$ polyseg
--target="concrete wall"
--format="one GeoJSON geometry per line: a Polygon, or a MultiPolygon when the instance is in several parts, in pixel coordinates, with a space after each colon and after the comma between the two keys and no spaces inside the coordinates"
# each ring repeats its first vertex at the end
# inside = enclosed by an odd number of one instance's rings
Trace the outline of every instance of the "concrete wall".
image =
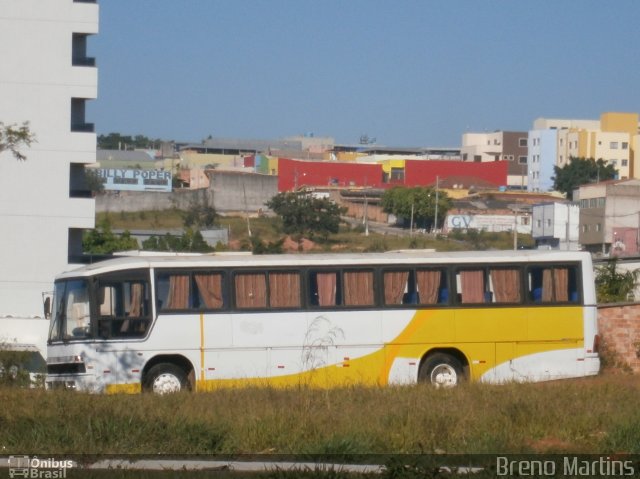
{"type": "Polygon", "coordinates": [[[106,192],[101,194],[96,197],[96,212],[103,212],[118,213],[122,211],[126,212],[149,211],[159,211],[174,208],[187,209],[192,202],[196,201],[211,204],[211,195],[208,189],[201,189],[199,190],[178,190],[170,193],[154,192],[106,192]]]}
{"type": "Polygon", "coordinates": [[[220,212],[231,211],[248,211],[253,212],[267,209],[265,203],[278,193],[278,177],[274,176],[249,173],[235,172],[214,171],[210,178],[210,186],[209,191],[212,196],[215,209],[220,212]]]}
{"type": "Polygon", "coordinates": [[[203,202],[214,207],[219,212],[242,211],[256,212],[260,210],[267,210],[265,203],[278,193],[278,177],[251,173],[218,171],[214,171],[210,176],[210,188],[194,190],[176,190],[170,193],[152,192],[106,192],[96,197],[96,211],[118,213],[122,211],[127,212],[162,210],[174,208],[187,209],[193,201],[203,202]]]}

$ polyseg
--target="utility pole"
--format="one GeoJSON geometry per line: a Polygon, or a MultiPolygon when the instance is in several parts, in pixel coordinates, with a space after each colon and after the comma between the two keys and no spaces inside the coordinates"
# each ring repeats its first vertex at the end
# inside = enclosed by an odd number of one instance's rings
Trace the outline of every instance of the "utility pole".
{"type": "Polygon", "coordinates": [[[410,236],[413,236],[413,227],[414,209],[414,203],[412,199],[411,207],[410,224],[410,236]]]}
{"type": "Polygon", "coordinates": [[[435,208],[434,229],[434,234],[438,233],[437,232],[438,226],[438,213],[439,191],[439,176],[436,176],[436,182],[435,203],[435,208]]]}

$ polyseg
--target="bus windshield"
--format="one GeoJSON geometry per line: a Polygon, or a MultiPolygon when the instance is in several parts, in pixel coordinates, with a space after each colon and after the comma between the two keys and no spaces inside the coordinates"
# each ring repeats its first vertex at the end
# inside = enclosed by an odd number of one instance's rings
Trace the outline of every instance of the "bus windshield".
{"type": "Polygon", "coordinates": [[[54,292],[54,300],[53,315],[49,335],[49,340],[54,341],[80,339],[87,338],[90,334],[90,313],[88,287],[86,280],[69,280],[56,282],[54,292]]]}

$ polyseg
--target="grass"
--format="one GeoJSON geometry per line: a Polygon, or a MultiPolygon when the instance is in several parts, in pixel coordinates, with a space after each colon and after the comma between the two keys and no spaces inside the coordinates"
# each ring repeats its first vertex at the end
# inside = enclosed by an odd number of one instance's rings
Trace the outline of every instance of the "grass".
{"type": "Polygon", "coordinates": [[[438,390],[424,386],[377,388],[347,388],[331,390],[254,388],[221,390],[209,393],[185,393],[162,397],[150,395],[93,396],[79,393],[8,388],[0,388],[0,448],[3,454],[260,454],[338,454],[344,456],[363,454],[482,453],[640,453],[640,421],[636,404],[640,389],[640,378],[626,375],[606,375],[594,378],[533,384],[511,384],[499,386],[468,384],[453,390],[438,390]]]}
{"type": "MultiPolygon", "coordinates": [[[[505,249],[513,249],[513,237],[511,233],[492,233],[484,232],[454,233],[448,237],[442,236],[435,237],[417,233],[412,237],[398,229],[398,235],[385,235],[372,232],[366,237],[362,226],[352,228],[344,224],[338,233],[325,242],[321,242],[316,245],[316,251],[379,252],[401,249],[435,249],[439,251],[505,249]]],[[[113,229],[133,230],[138,229],[180,229],[184,227],[180,210],[171,209],[162,211],[150,211],[110,213],[97,213],[96,223],[97,225],[107,216],[113,229]]],[[[219,217],[218,226],[228,230],[230,241],[234,244],[249,250],[249,240],[248,231],[250,226],[252,235],[259,237],[263,242],[275,242],[283,236],[280,219],[271,217],[250,218],[248,226],[246,218],[238,216],[219,217]]],[[[530,247],[534,244],[530,235],[519,235],[518,245],[530,247]]]]}

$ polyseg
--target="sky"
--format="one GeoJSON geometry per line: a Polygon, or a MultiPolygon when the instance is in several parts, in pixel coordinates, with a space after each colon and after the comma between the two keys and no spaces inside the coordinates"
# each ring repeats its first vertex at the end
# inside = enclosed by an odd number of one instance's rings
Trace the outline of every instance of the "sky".
{"type": "Polygon", "coordinates": [[[640,1],[565,0],[561,1],[519,0],[102,0],[100,4],[100,33],[89,40],[89,55],[96,57],[99,73],[98,97],[88,107],[88,121],[95,122],[98,135],[113,132],[169,140],[199,142],[206,138],[274,139],[306,134],[332,137],[339,144],[356,144],[365,133],[379,145],[399,147],[459,147],[463,133],[501,130],[527,131],[538,117],[596,119],[605,111],[640,112],[640,1]]]}

